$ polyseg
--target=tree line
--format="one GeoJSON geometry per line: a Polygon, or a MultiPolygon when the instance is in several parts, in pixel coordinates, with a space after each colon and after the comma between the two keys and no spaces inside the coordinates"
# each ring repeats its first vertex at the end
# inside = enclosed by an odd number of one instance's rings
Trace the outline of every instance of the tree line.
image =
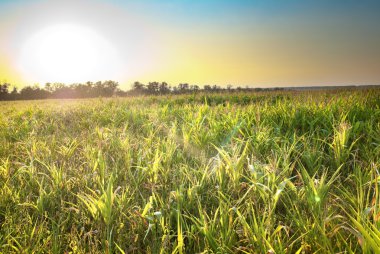
{"type": "Polygon", "coordinates": [[[206,92],[210,93],[215,92],[257,91],[270,90],[280,90],[281,88],[264,89],[262,88],[244,88],[238,87],[234,88],[230,85],[225,88],[223,88],[217,85],[204,85],[202,88],[197,85],[190,85],[187,83],[181,83],[176,86],[171,86],[165,82],[149,82],[148,84],[144,84],[138,81],[134,82],[131,89],[126,91],[119,88],[119,83],[108,79],[108,81],[104,81],[80,83],[76,83],[68,85],[61,83],[46,83],[44,87],[40,87],[39,85],[27,86],[19,90],[14,86],[8,83],[4,83],[0,84],[0,100],[32,100],[36,99],[73,98],[84,98],[107,97],[117,96],[120,97],[128,96],[151,95],[185,94],[191,93],[206,92]]]}

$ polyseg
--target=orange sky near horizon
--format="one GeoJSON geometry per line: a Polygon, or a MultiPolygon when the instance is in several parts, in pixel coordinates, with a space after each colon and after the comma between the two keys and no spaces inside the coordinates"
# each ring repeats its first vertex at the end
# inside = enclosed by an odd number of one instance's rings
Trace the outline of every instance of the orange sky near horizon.
{"type": "Polygon", "coordinates": [[[37,83],[56,82],[71,83],[112,79],[119,82],[122,88],[127,88],[134,82],[165,81],[172,85],[183,82],[201,85],[210,84],[259,87],[280,86],[358,85],[380,84],[380,5],[374,1],[354,1],[322,0],[317,2],[293,0],[282,2],[272,0],[232,1],[168,1],[102,1],[98,0],[62,1],[24,1],[0,1],[0,82],[9,82],[20,87],[37,83]]]}

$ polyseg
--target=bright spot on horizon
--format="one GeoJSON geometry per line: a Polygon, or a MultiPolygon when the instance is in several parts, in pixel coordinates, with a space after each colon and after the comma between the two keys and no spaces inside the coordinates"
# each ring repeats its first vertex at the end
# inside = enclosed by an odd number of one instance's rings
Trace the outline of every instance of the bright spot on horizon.
{"type": "Polygon", "coordinates": [[[83,82],[96,79],[100,80],[115,77],[116,72],[123,68],[117,52],[107,40],[93,30],[87,27],[75,24],[58,24],[46,27],[36,32],[29,37],[23,45],[17,58],[16,63],[22,73],[27,76],[45,83],[53,81],[66,83],[83,82]]]}
{"type": "Polygon", "coordinates": [[[314,1],[294,0],[289,1],[267,0],[238,0],[234,1],[220,0],[189,1],[171,0],[156,1],[146,0],[133,1],[127,0],[0,0],[0,81],[6,81],[16,86],[21,87],[38,83],[42,85],[47,82],[78,83],[93,81],[116,80],[124,90],[136,81],[147,83],[153,81],[164,81],[172,85],[187,83],[202,86],[206,85],[266,87],[287,86],[354,85],[380,84],[380,0],[355,1],[327,0],[314,1]]]}

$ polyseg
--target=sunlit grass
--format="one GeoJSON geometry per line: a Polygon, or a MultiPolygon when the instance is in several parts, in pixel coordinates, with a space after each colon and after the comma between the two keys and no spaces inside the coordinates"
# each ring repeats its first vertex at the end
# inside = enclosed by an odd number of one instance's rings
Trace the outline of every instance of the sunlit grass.
{"type": "Polygon", "coordinates": [[[7,253],[33,252],[72,253],[312,253],[376,253],[380,247],[379,169],[380,161],[380,90],[341,91],[337,92],[283,92],[225,95],[196,95],[55,101],[7,102],[0,104],[0,252],[7,253]]]}

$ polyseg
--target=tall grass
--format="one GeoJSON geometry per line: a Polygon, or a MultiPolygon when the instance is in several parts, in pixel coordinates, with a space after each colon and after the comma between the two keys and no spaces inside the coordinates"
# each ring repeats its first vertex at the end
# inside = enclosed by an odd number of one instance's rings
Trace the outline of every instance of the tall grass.
{"type": "Polygon", "coordinates": [[[377,253],[380,248],[379,168],[380,160],[380,90],[340,90],[336,92],[282,92],[223,95],[198,95],[56,101],[8,102],[0,104],[0,252],[8,253],[285,253],[377,253]]]}

